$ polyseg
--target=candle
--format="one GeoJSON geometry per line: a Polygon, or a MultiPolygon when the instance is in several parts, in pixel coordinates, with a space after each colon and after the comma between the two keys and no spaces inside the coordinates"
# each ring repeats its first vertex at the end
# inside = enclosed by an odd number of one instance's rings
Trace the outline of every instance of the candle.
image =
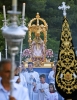
{"type": "Polygon", "coordinates": [[[23,3],[22,13],[22,17],[26,16],[25,15],[25,3],[23,3]]]}
{"type": "Polygon", "coordinates": [[[17,11],[17,0],[12,0],[12,7],[13,11],[17,11]]]}
{"type": "Polygon", "coordinates": [[[1,51],[0,53],[0,62],[1,60],[1,51]]]}
{"type": "Polygon", "coordinates": [[[3,12],[4,18],[6,21],[6,16],[5,5],[3,5],[3,12]]]}
{"type": "Polygon", "coordinates": [[[17,6],[17,0],[12,0],[12,6],[17,6]]]}

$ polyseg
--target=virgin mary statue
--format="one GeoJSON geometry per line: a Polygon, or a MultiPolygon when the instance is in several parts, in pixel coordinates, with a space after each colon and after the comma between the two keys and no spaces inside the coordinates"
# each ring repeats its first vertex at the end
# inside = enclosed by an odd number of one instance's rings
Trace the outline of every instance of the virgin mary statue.
{"type": "Polygon", "coordinates": [[[39,34],[33,39],[31,46],[32,53],[32,57],[43,57],[45,53],[45,45],[43,41],[40,37],[39,34]]]}

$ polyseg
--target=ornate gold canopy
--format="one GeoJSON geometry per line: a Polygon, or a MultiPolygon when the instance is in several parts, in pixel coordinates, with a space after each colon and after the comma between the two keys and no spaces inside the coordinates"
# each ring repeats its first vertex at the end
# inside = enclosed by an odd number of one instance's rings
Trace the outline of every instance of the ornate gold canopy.
{"type": "Polygon", "coordinates": [[[26,50],[25,49],[23,53],[25,53],[24,56],[26,54],[28,56],[28,59],[26,58],[27,61],[25,62],[33,62],[35,67],[51,67],[52,64],[49,59],[48,61],[46,57],[52,57],[53,56],[53,52],[52,49],[47,49],[46,45],[47,41],[47,34],[48,26],[46,22],[42,17],[41,19],[39,13],[37,13],[35,18],[34,18],[31,20],[30,21],[28,25],[28,36],[29,48],[30,49],[26,50]],[[43,40],[42,38],[43,35],[43,40]],[[24,52],[26,51],[26,53],[24,52]]]}
{"type": "Polygon", "coordinates": [[[46,45],[47,39],[47,34],[48,26],[46,22],[42,17],[41,19],[39,13],[37,13],[36,16],[36,18],[34,18],[29,22],[28,26],[29,32],[28,30],[29,34],[28,37],[29,35],[29,41],[28,39],[29,45],[30,45],[32,41],[32,39],[31,34],[34,33],[36,37],[42,33],[44,34],[44,42],[46,45]],[[35,25],[35,23],[36,23],[36,24],[35,25]]]}

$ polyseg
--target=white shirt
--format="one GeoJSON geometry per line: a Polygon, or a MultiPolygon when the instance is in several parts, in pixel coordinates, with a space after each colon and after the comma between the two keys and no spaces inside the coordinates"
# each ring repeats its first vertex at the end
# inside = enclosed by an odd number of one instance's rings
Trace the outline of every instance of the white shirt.
{"type": "MultiPolygon", "coordinates": [[[[23,86],[16,83],[13,83],[14,88],[13,91],[13,97],[17,100],[29,100],[28,91],[24,88],[23,87],[23,86]]],[[[0,100],[9,100],[10,91],[5,90],[0,81],[0,100]]]]}
{"type": "Polygon", "coordinates": [[[43,83],[39,83],[39,85],[38,83],[34,91],[37,92],[38,92],[38,100],[47,100],[47,98],[49,91],[49,84],[47,83],[41,84],[43,83]],[[40,89],[43,89],[44,91],[45,92],[41,92],[40,89]]]}
{"type": "Polygon", "coordinates": [[[49,82],[50,83],[56,84],[55,83],[55,78],[53,77],[54,73],[53,69],[52,72],[51,70],[48,76],[49,82]]]}

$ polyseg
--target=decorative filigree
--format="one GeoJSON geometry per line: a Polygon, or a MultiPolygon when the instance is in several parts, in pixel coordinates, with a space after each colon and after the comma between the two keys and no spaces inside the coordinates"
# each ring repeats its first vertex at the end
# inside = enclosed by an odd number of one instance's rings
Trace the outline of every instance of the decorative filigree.
{"type": "Polygon", "coordinates": [[[66,18],[64,18],[64,21],[62,27],[61,40],[59,52],[57,66],[56,75],[56,79],[57,87],[58,87],[67,94],[72,94],[76,89],[77,91],[77,63],[74,50],[72,42],[72,38],[68,22],[66,18]]]}
{"type": "Polygon", "coordinates": [[[39,13],[37,13],[36,18],[34,18],[30,21],[28,25],[29,35],[29,41],[28,39],[29,45],[30,45],[32,41],[31,36],[32,33],[36,34],[35,35],[36,37],[39,33],[39,36],[41,32],[42,33],[44,34],[44,42],[46,45],[47,39],[47,34],[48,26],[46,22],[42,17],[41,19],[39,13]],[[37,24],[34,23],[35,21],[36,23],[37,24]],[[40,23],[41,23],[41,24],[40,25],[40,23]]]}

